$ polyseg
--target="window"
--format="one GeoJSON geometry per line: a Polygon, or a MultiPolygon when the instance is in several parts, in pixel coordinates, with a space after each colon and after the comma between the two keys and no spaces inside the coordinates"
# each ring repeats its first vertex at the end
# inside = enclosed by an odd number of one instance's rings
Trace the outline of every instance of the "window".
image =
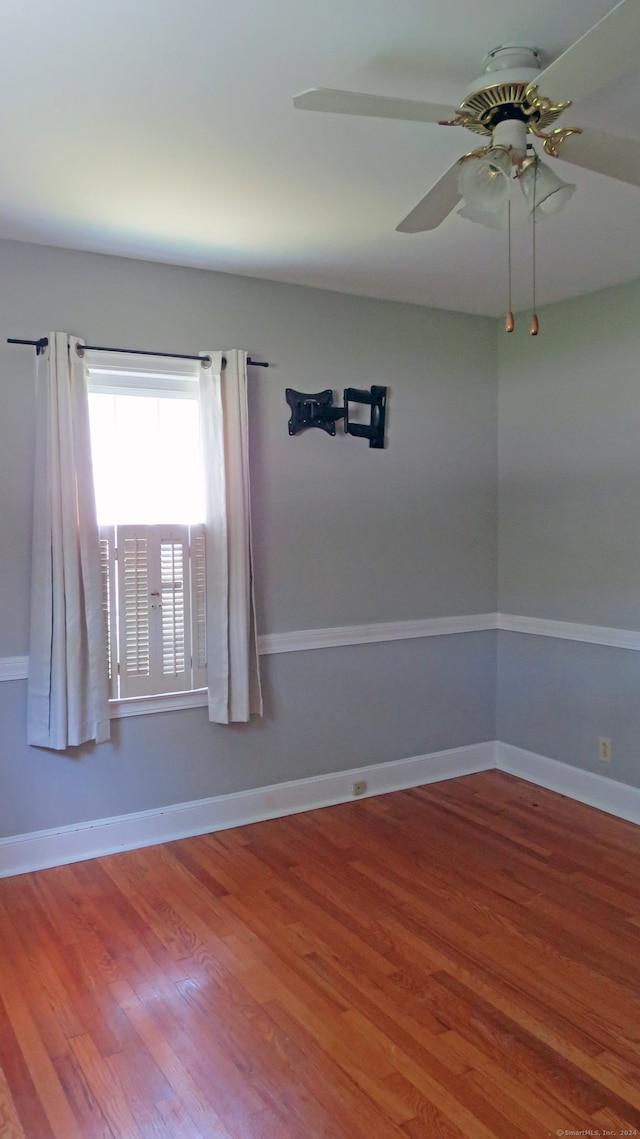
{"type": "Polygon", "coordinates": [[[204,488],[200,444],[198,366],[194,362],[136,358],[87,353],[91,445],[100,540],[104,616],[106,625],[111,699],[125,699],[191,691],[206,687],[206,579],[204,517],[204,488]]]}
{"type": "Polygon", "coordinates": [[[152,359],[106,360],[101,349],[88,349],[67,332],[52,332],[37,362],[36,478],[34,487],[32,589],[27,738],[30,745],[60,749],[109,738],[109,717],[179,707],[207,705],[210,723],[248,722],[252,714],[263,715],[253,585],[251,534],[246,352],[238,349],[207,351],[184,372],[152,359]],[[103,555],[101,576],[92,470],[87,377],[91,378],[96,472],[103,529],[103,555]],[[144,422],[120,435],[114,426],[139,397],[147,401],[144,422]],[[177,429],[179,414],[190,405],[193,428],[188,444],[181,450],[182,428],[177,429]],[[109,710],[107,664],[111,669],[114,696],[135,690],[146,695],[126,698],[109,710]],[[117,490],[115,506],[104,507],[103,488],[117,490]],[[169,431],[158,428],[170,404],[169,431]],[[197,459],[200,420],[204,463],[197,459]],[[207,687],[193,689],[206,667],[207,687]],[[204,526],[197,503],[206,498],[204,526]],[[207,475],[186,476],[204,466],[207,475]],[[93,397],[112,396],[107,405],[93,397]]]}

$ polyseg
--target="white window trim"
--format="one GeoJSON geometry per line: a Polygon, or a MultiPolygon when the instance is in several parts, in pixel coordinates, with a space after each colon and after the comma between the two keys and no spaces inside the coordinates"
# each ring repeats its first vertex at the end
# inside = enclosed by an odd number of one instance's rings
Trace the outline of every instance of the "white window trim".
{"type": "Polygon", "coordinates": [[[188,692],[139,697],[124,699],[110,699],[109,704],[109,713],[110,719],[116,719],[162,712],[201,707],[207,707],[208,701],[207,689],[197,689],[188,692]]]}

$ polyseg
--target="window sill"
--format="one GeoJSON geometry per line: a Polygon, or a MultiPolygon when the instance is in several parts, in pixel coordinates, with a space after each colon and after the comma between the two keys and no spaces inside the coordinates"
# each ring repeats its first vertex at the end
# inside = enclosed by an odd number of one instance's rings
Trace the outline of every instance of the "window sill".
{"type": "Polygon", "coordinates": [[[201,689],[192,691],[124,699],[109,700],[109,713],[110,719],[114,719],[184,709],[207,706],[207,689],[201,689]]]}

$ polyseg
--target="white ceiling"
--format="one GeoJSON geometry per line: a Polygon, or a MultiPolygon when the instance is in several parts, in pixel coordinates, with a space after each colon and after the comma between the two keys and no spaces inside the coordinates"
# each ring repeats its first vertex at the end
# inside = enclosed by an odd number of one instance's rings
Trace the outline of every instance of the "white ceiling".
{"type": "MultiPolygon", "coordinates": [[[[612,0],[296,0],[5,0],[0,41],[0,236],[212,269],[478,313],[499,314],[506,307],[506,236],[451,215],[437,231],[417,235],[397,234],[394,228],[458,156],[479,142],[460,128],[294,111],[292,96],[312,86],[326,86],[456,105],[489,49],[506,42],[539,47],[547,64],[615,6],[612,0]]],[[[554,169],[579,188],[565,210],[537,228],[538,301],[548,302],[640,277],[640,189],[558,162],[554,169]]],[[[640,62],[637,70],[565,112],[560,125],[591,126],[640,140],[640,62]]],[[[531,231],[521,204],[514,214],[514,309],[530,304],[531,231]]]]}

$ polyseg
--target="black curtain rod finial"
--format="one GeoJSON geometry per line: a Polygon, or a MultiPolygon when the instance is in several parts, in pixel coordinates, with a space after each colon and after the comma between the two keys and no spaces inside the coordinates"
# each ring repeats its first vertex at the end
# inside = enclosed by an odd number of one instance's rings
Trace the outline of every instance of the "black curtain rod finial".
{"type": "Polygon", "coordinates": [[[28,340],[11,338],[7,338],[7,344],[25,345],[35,347],[37,356],[48,346],[48,337],[43,337],[37,340],[28,340]]]}

